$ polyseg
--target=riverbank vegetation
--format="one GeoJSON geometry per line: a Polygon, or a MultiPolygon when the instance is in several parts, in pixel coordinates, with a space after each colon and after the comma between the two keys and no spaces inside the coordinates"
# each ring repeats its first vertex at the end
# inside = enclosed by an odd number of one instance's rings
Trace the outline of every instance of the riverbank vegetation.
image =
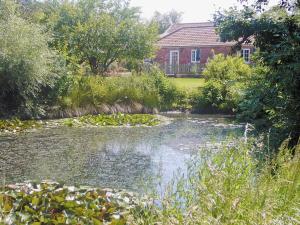
{"type": "Polygon", "coordinates": [[[132,210],[136,223],[134,224],[191,224],[269,224],[299,224],[300,218],[299,210],[300,198],[300,146],[288,150],[287,143],[281,146],[279,153],[275,158],[271,159],[266,157],[264,163],[253,156],[261,155],[262,151],[259,147],[243,143],[235,143],[235,146],[223,146],[217,151],[211,154],[211,150],[207,149],[202,149],[200,158],[197,158],[191,163],[187,173],[183,174],[178,174],[162,194],[154,194],[157,204],[146,207],[137,207],[132,210]]]}
{"type": "Polygon", "coordinates": [[[119,112],[128,113],[152,113],[171,108],[173,103],[175,102],[179,93],[174,85],[168,80],[164,74],[157,69],[154,69],[146,74],[137,75],[137,74],[127,77],[107,77],[83,76],[71,76],[62,82],[61,86],[57,87],[57,101],[49,112],[49,116],[54,113],[54,117],[62,117],[58,114],[73,116],[79,116],[84,114],[107,113],[115,113],[119,112]]]}

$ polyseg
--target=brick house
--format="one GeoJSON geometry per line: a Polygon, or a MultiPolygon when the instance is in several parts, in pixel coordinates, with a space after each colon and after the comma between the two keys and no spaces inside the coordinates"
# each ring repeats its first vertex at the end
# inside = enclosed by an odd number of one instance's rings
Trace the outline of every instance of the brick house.
{"type": "MultiPolygon", "coordinates": [[[[208,59],[213,57],[213,55],[221,53],[225,55],[232,54],[232,48],[235,42],[221,42],[217,33],[216,35],[214,24],[210,22],[205,22],[201,23],[182,23],[171,26],[165,33],[161,35],[157,43],[158,49],[155,60],[166,73],[170,75],[185,75],[200,74],[208,60],[208,59]]],[[[252,45],[243,45],[240,54],[244,59],[246,63],[250,63],[250,56],[253,52],[254,49],[252,45]]]]}

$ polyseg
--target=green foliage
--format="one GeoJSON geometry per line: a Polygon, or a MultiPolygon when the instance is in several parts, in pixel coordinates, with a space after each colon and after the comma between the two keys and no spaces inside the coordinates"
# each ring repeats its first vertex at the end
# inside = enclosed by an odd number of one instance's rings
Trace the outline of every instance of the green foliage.
{"type": "Polygon", "coordinates": [[[242,115],[245,119],[253,119],[251,122],[258,120],[261,126],[268,129],[270,128],[279,135],[272,135],[273,139],[281,141],[290,135],[292,138],[292,142],[295,146],[299,138],[300,130],[300,89],[299,38],[300,27],[299,4],[293,4],[293,9],[289,12],[284,8],[275,7],[264,13],[256,14],[255,9],[249,8],[245,8],[242,10],[232,9],[228,11],[220,12],[214,17],[223,41],[228,41],[233,40],[237,41],[240,40],[240,44],[252,39],[255,40],[254,45],[259,49],[255,61],[258,66],[266,69],[259,71],[260,78],[256,79],[257,83],[252,85],[248,90],[244,101],[241,105],[242,115]],[[255,111],[254,115],[250,114],[255,111]]]}
{"type": "Polygon", "coordinates": [[[129,19],[124,19],[121,21],[116,20],[112,15],[104,13],[98,16],[90,18],[85,24],[76,26],[76,34],[74,34],[74,38],[76,49],[81,59],[85,60],[89,63],[94,74],[102,74],[108,71],[109,66],[115,61],[128,60],[142,60],[145,58],[152,56],[154,43],[156,39],[156,33],[152,26],[147,27],[135,20],[129,19]]]}
{"type": "MultiPolygon", "coordinates": [[[[163,197],[154,197],[160,206],[151,206],[134,208],[133,213],[135,217],[136,224],[153,224],[157,223],[168,224],[285,224],[298,224],[299,220],[300,178],[300,148],[295,149],[295,156],[284,146],[281,150],[279,155],[272,161],[268,161],[262,164],[253,157],[256,152],[252,145],[241,143],[236,143],[235,146],[224,146],[215,153],[204,154],[209,150],[202,151],[202,155],[191,164],[186,175],[178,176],[174,180],[166,190],[163,197]],[[213,154],[212,158],[209,154],[213,154]]],[[[257,149],[258,153],[262,149],[257,149]]]]}
{"type": "Polygon", "coordinates": [[[68,187],[52,182],[44,182],[39,184],[35,183],[28,183],[17,186],[11,185],[0,192],[0,224],[31,224],[35,225],[46,224],[97,224],[126,225],[126,219],[123,214],[128,213],[131,204],[133,204],[131,197],[125,193],[112,193],[105,190],[82,187],[68,187]],[[128,199],[128,203],[123,201],[124,197],[128,199]]]}
{"type": "Polygon", "coordinates": [[[120,63],[125,64],[140,65],[144,58],[152,56],[157,35],[155,26],[141,22],[138,8],[130,7],[128,2],[124,0],[110,1],[91,0],[87,1],[22,1],[17,3],[11,0],[1,0],[0,11],[0,116],[41,117],[56,107],[57,102],[63,109],[90,106],[97,107],[103,103],[112,104],[122,103],[127,104],[137,102],[151,108],[161,106],[162,101],[161,90],[165,94],[169,90],[156,87],[154,82],[145,76],[137,78],[103,80],[96,78],[83,78],[84,75],[90,75],[91,73],[104,75],[112,64],[120,63]],[[67,68],[63,65],[62,58],[67,62],[67,68]],[[72,76],[75,74],[81,77],[72,76]]]}
{"type": "Polygon", "coordinates": [[[43,30],[40,26],[28,22],[15,15],[15,11],[9,11],[4,8],[8,5],[4,1],[0,6],[0,11],[4,10],[7,13],[5,18],[0,16],[0,83],[1,87],[0,92],[0,115],[9,113],[21,115],[25,117],[37,116],[43,113],[42,106],[46,98],[42,93],[47,87],[52,87],[58,76],[59,71],[62,67],[55,53],[48,48],[48,36],[44,34],[43,30]]]}
{"type": "Polygon", "coordinates": [[[162,71],[154,67],[149,73],[148,75],[151,81],[154,82],[154,85],[158,91],[159,94],[161,98],[160,101],[161,102],[160,107],[162,109],[167,109],[171,108],[173,103],[176,102],[177,98],[179,95],[179,93],[175,85],[172,83],[170,81],[162,71]]]}
{"type": "Polygon", "coordinates": [[[215,55],[213,59],[208,62],[204,71],[203,72],[205,79],[210,80],[216,80],[220,81],[224,85],[230,84],[233,82],[246,80],[250,77],[251,73],[251,69],[249,65],[245,64],[244,60],[243,59],[239,57],[229,56],[225,56],[221,54],[217,54],[219,55],[215,55]]]}
{"type": "Polygon", "coordinates": [[[142,62],[143,59],[152,56],[154,48],[154,43],[157,37],[156,27],[153,25],[148,25],[140,21],[138,8],[130,7],[128,1],[124,0],[110,1],[99,1],[95,0],[87,1],[68,1],[59,2],[53,1],[26,3],[22,3],[23,7],[22,13],[24,17],[30,18],[36,22],[45,25],[54,38],[50,41],[50,45],[60,53],[66,60],[71,70],[77,71],[79,66],[85,62],[89,64],[92,72],[95,74],[101,74],[106,73],[113,62],[142,62]]]}
{"type": "Polygon", "coordinates": [[[154,85],[146,76],[136,77],[135,76],[129,77],[106,78],[96,77],[91,76],[85,77],[78,76],[73,78],[73,81],[68,90],[66,95],[61,96],[59,104],[62,108],[74,108],[91,106],[98,107],[102,104],[108,104],[110,105],[124,103],[131,103],[136,102],[142,104],[147,107],[159,107],[159,95],[154,85]]]}
{"type": "Polygon", "coordinates": [[[243,95],[244,90],[251,75],[252,71],[250,66],[244,63],[243,59],[239,57],[227,56],[226,58],[223,54],[219,54],[209,61],[203,73],[205,77],[206,81],[203,87],[198,91],[202,93],[200,93],[195,95],[192,101],[194,106],[194,110],[202,112],[204,111],[219,112],[232,113],[237,111],[238,105],[243,95]]]}
{"type": "MultiPolygon", "coordinates": [[[[129,105],[133,103],[138,103],[149,108],[158,108],[163,109],[170,108],[176,99],[178,93],[176,88],[170,82],[164,74],[157,70],[154,70],[148,74],[138,75],[134,75],[127,77],[106,77],[108,78],[89,76],[78,76],[71,78],[69,86],[59,98],[60,99],[58,103],[62,109],[72,109],[91,106],[96,108],[104,104],[112,105],[117,104],[125,104],[129,105]]],[[[64,89],[63,87],[57,89],[64,89]]]]}

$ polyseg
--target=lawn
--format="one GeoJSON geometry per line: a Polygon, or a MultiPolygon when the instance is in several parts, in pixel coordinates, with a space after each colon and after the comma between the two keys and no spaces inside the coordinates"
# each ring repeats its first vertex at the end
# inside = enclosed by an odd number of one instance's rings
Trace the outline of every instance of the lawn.
{"type": "Polygon", "coordinates": [[[184,89],[190,91],[192,91],[198,88],[203,87],[205,81],[204,78],[169,78],[173,84],[174,84],[180,89],[184,89]]]}

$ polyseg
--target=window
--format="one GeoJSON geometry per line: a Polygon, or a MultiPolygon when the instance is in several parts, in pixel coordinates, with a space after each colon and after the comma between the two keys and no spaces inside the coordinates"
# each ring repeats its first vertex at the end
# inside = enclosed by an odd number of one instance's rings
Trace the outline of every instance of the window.
{"type": "Polygon", "coordinates": [[[200,49],[193,49],[191,52],[191,62],[194,63],[199,63],[200,61],[201,56],[201,52],[200,49]]]}
{"type": "Polygon", "coordinates": [[[249,63],[250,61],[250,49],[242,49],[241,52],[241,57],[243,57],[243,58],[246,63],[249,63]]]}

